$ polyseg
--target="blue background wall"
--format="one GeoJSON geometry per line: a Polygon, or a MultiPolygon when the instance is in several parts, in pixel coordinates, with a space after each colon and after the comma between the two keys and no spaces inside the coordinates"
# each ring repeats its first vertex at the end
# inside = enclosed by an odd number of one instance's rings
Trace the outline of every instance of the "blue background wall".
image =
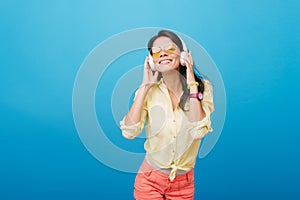
{"type": "Polygon", "coordinates": [[[1,64],[0,81],[0,199],[132,199],[133,184],[135,175],[121,172],[106,167],[89,154],[81,142],[75,128],[72,113],[72,90],[77,71],[84,59],[94,47],[112,35],[130,29],[153,26],[169,28],[183,33],[194,39],[206,49],[217,65],[223,78],[227,95],[227,114],[224,128],[221,137],[212,152],[205,158],[197,161],[196,170],[196,199],[299,199],[300,162],[299,149],[299,86],[299,15],[296,11],[300,5],[299,1],[257,0],[237,1],[233,0],[191,1],[131,1],[54,1],[45,2],[37,1],[1,1],[0,12],[0,58],[1,64]]]}

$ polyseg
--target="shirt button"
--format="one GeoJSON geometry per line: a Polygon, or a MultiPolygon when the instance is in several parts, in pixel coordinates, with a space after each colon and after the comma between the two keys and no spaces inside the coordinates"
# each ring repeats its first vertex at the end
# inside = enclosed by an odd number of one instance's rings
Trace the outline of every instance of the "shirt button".
{"type": "Polygon", "coordinates": [[[174,118],[173,120],[174,124],[176,121],[174,118]]]}
{"type": "Polygon", "coordinates": [[[176,137],[177,136],[173,136],[174,140],[176,137]]]}

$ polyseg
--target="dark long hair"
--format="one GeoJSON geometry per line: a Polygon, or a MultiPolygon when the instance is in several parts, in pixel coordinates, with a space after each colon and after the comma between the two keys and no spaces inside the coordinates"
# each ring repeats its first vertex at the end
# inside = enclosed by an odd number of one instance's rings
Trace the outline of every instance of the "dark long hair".
{"type": "MultiPolygon", "coordinates": [[[[168,30],[160,30],[157,35],[154,36],[149,40],[148,45],[148,49],[151,54],[151,49],[155,40],[160,37],[164,36],[169,38],[179,47],[180,51],[183,51],[183,45],[181,39],[174,33],[168,30]]],[[[186,66],[182,66],[180,63],[179,70],[180,75],[180,79],[182,86],[183,90],[183,94],[181,97],[179,105],[182,110],[188,110],[185,108],[185,104],[189,96],[189,91],[187,87],[186,78],[186,66]]],[[[198,87],[198,91],[202,93],[204,92],[204,85],[201,77],[199,72],[198,72],[196,68],[194,68],[194,70],[195,80],[199,83],[198,87]]],[[[158,79],[161,79],[162,77],[161,72],[158,77],[158,79]]]]}

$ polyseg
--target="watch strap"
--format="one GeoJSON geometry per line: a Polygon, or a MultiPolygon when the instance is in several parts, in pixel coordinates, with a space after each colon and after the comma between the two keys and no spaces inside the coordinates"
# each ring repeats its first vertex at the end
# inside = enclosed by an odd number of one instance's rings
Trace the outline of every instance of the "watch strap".
{"type": "Polygon", "coordinates": [[[189,96],[191,98],[197,98],[198,100],[202,100],[203,98],[203,94],[200,92],[196,93],[190,93],[189,96]]]}

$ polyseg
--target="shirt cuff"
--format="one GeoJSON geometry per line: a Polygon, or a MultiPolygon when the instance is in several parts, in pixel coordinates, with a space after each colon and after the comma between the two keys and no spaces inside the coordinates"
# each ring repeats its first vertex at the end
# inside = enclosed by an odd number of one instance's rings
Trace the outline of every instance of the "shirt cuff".
{"type": "Polygon", "coordinates": [[[210,114],[209,109],[207,107],[203,106],[203,109],[206,115],[201,121],[194,122],[190,122],[189,130],[188,130],[191,135],[193,139],[202,139],[208,132],[212,132],[214,130],[211,127],[210,114]]]}
{"type": "Polygon", "coordinates": [[[120,120],[120,127],[122,131],[122,134],[126,136],[131,139],[132,139],[138,135],[140,133],[141,129],[141,122],[135,123],[137,124],[129,125],[125,125],[125,116],[124,118],[121,122],[120,120]]]}

